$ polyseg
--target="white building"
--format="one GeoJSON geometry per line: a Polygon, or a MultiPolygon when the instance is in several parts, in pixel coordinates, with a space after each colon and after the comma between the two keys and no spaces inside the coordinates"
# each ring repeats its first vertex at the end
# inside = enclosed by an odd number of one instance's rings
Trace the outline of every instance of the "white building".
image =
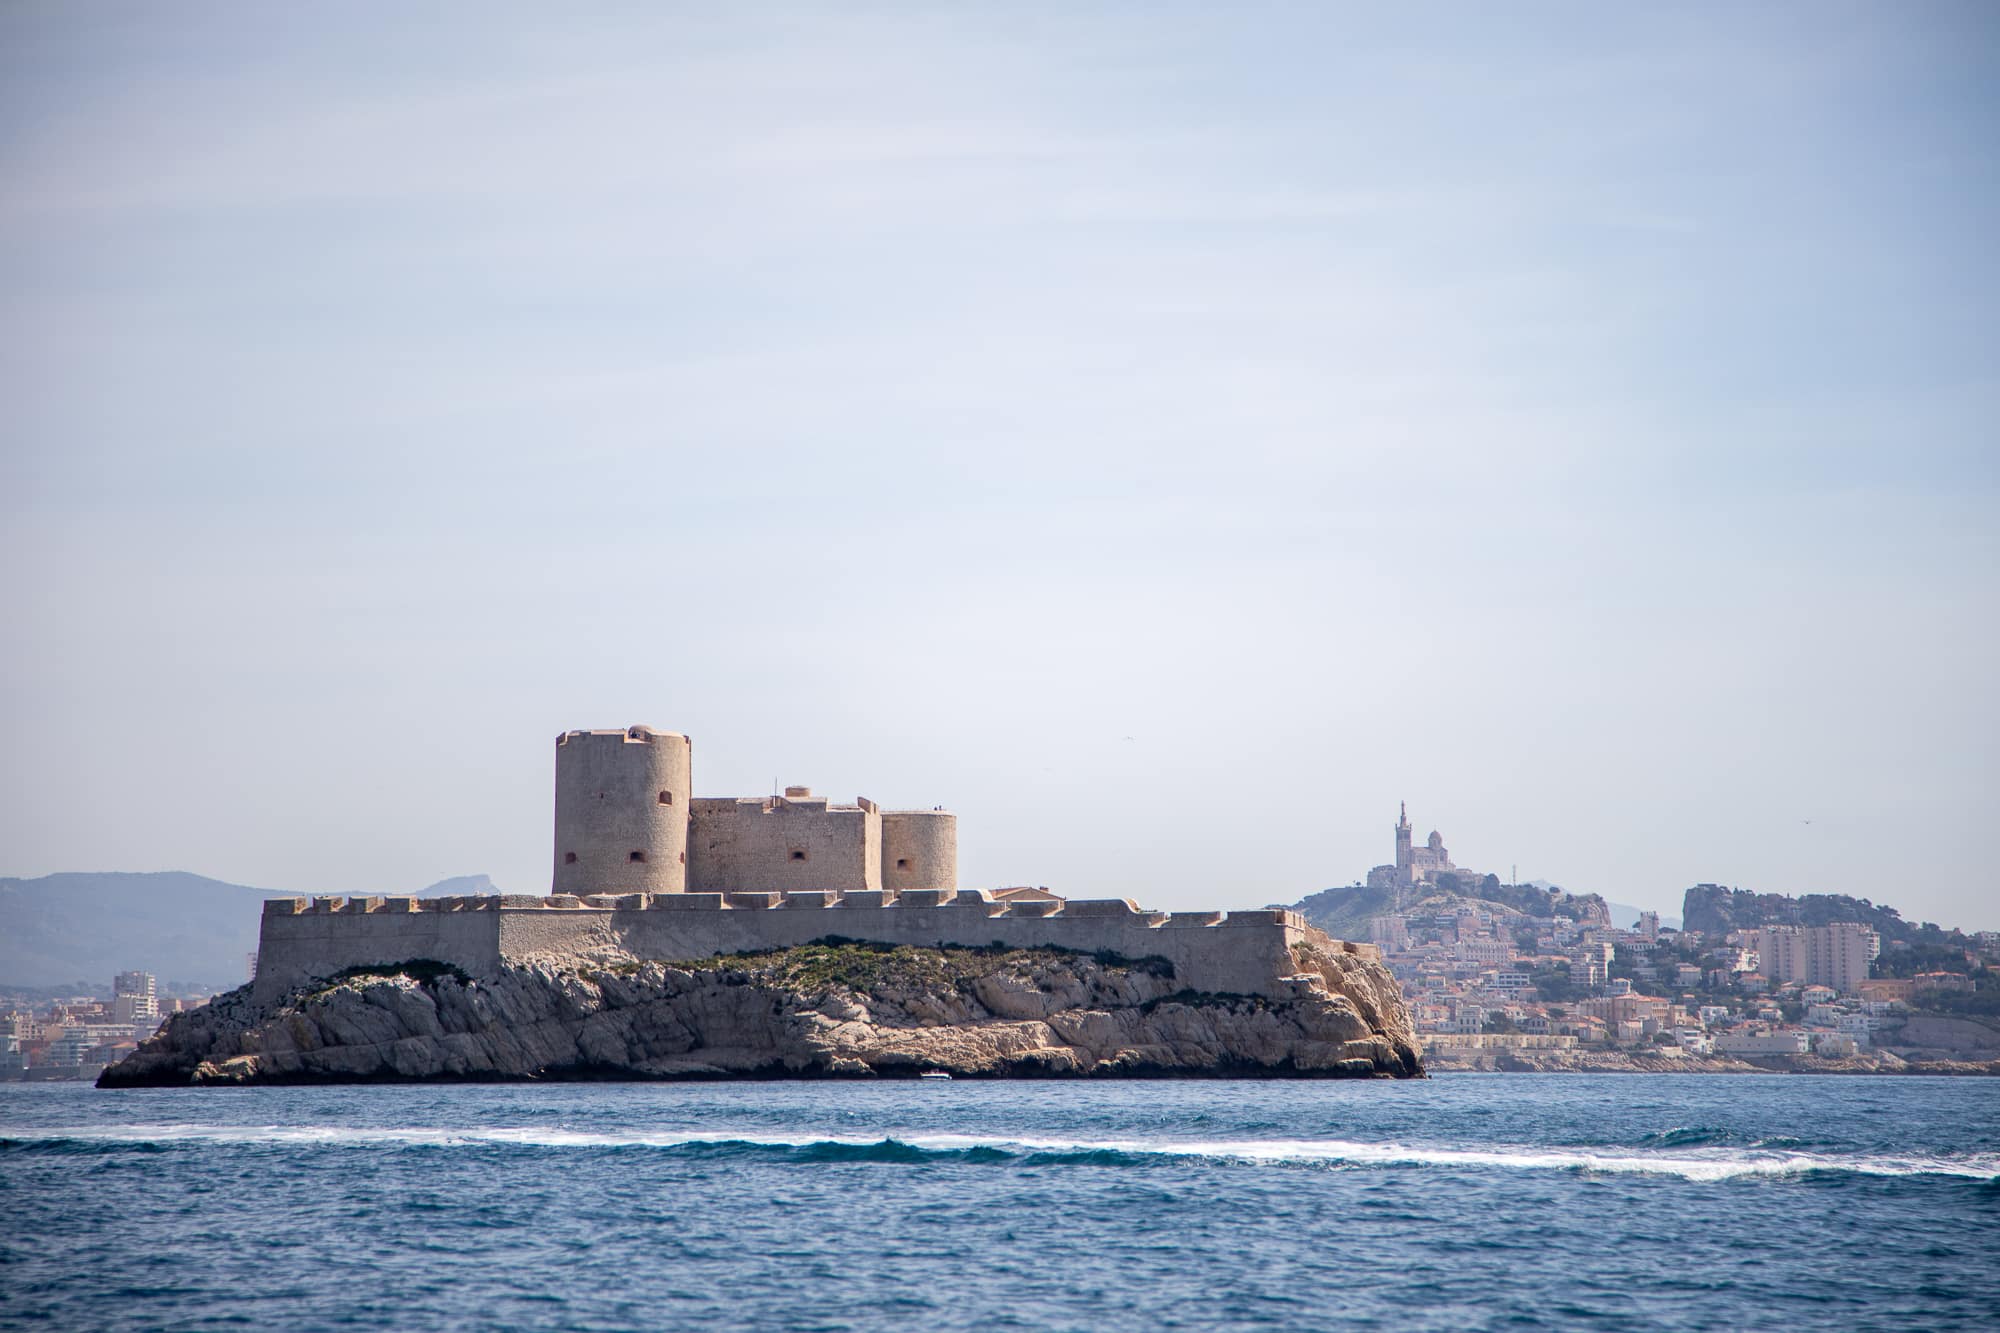
{"type": "Polygon", "coordinates": [[[49,1043],[46,1060],[49,1065],[74,1067],[83,1064],[86,1055],[100,1044],[98,1040],[86,1032],[78,1030],[67,1033],[49,1043]]]}
{"type": "Polygon", "coordinates": [[[1714,1050],[1721,1054],[1756,1055],[1785,1055],[1806,1053],[1809,1048],[1809,1034],[1801,1029],[1783,1029],[1766,1033],[1746,1032],[1725,1032],[1714,1036],[1714,1050]]]}
{"type": "Polygon", "coordinates": [[[113,1020],[129,1028],[149,1020],[156,1024],[159,1017],[156,980],[152,974],[136,971],[117,974],[114,980],[113,1020]]]}

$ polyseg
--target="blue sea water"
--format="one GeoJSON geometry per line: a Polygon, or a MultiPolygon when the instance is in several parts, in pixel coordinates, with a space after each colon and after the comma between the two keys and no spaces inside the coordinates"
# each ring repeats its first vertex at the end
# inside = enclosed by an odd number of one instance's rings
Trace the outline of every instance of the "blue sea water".
{"type": "Polygon", "coordinates": [[[430,1086],[102,1092],[79,1085],[0,1085],[0,1327],[66,1329],[1300,1329],[1927,1329],[2000,1327],[2000,1081],[1903,1078],[1461,1075],[1420,1082],[827,1083],[430,1086]]]}

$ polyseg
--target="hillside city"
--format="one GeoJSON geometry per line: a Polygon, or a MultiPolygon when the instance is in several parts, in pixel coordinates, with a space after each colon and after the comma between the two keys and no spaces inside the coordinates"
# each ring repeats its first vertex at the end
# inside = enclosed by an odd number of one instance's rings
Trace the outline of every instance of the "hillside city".
{"type": "Polygon", "coordinates": [[[1762,896],[1705,883],[1687,891],[1684,930],[1663,926],[1659,912],[1643,911],[1630,924],[1615,925],[1602,898],[1498,881],[1454,866],[1438,832],[1416,846],[1405,810],[1396,827],[1396,861],[1373,869],[1365,883],[1316,895],[1295,906],[1329,930],[1376,943],[1403,990],[1433,1068],[1619,1068],[1817,1060],[1894,1064],[1879,1047],[1990,1059],[2000,1054],[2000,1034],[1969,1018],[1996,1015],[1992,968],[2000,965],[2000,932],[1964,933],[1904,925],[1894,911],[1850,898],[1762,896]],[[1845,911],[1871,920],[1812,920],[1845,911]],[[1730,913],[1741,912],[1756,924],[1736,924],[1730,913]]]}
{"type": "Polygon", "coordinates": [[[161,997],[154,974],[133,970],[113,977],[111,1000],[85,996],[49,1000],[39,1006],[17,1002],[0,1020],[0,1077],[94,1077],[101,1068],[136,1049],[139,1042],[152,1035],[169,1014],[199,1007],[208,996],[161,997]]]}

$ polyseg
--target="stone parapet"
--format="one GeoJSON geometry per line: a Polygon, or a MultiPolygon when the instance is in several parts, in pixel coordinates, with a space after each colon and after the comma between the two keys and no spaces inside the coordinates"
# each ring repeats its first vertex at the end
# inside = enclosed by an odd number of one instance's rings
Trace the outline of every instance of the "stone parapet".
{"type": "Polygon", "coordinates": [[[1380,956],[1372,946],[1332,941],[1287,910],[1151,913],[1127,899],[997,901],[986,891],[925,889],[896,894],[880,890],[704,893],[465,896],[424,900],[373,896],[276,899],[265,904],[258,981],[261,994],[358,966],[432,959],[481,975],[515,960],[613,948],[641,958],[688,959],[801,945],[830,936],[891,945],[1049,947],[1167,959],[1188,988],[1225,993],[1283,995],[1309,983],[1297,981],[1290,946],[1303,942],[1373,960],[1380,956]]]}

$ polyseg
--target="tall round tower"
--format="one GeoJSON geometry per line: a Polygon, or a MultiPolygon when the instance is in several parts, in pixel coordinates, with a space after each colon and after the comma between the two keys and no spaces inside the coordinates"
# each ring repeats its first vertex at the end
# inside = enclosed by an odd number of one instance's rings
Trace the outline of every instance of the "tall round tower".
{"type": "Polygon", "coordinates": [[[636,726],[620,730],[576,730],[557,738],[554,870],[552,892],[576,894],[651,892],[676,894],[685,890],[688,805],[691,791],[691,746],[685,735],[636,726]]]}
{"type": "Polygon", "coordinates": [[[942,810],[922,811],[884,811],[881,815],[881,885],[886,890],[957,889],[957,851],[955,814],[942,810]]]}

